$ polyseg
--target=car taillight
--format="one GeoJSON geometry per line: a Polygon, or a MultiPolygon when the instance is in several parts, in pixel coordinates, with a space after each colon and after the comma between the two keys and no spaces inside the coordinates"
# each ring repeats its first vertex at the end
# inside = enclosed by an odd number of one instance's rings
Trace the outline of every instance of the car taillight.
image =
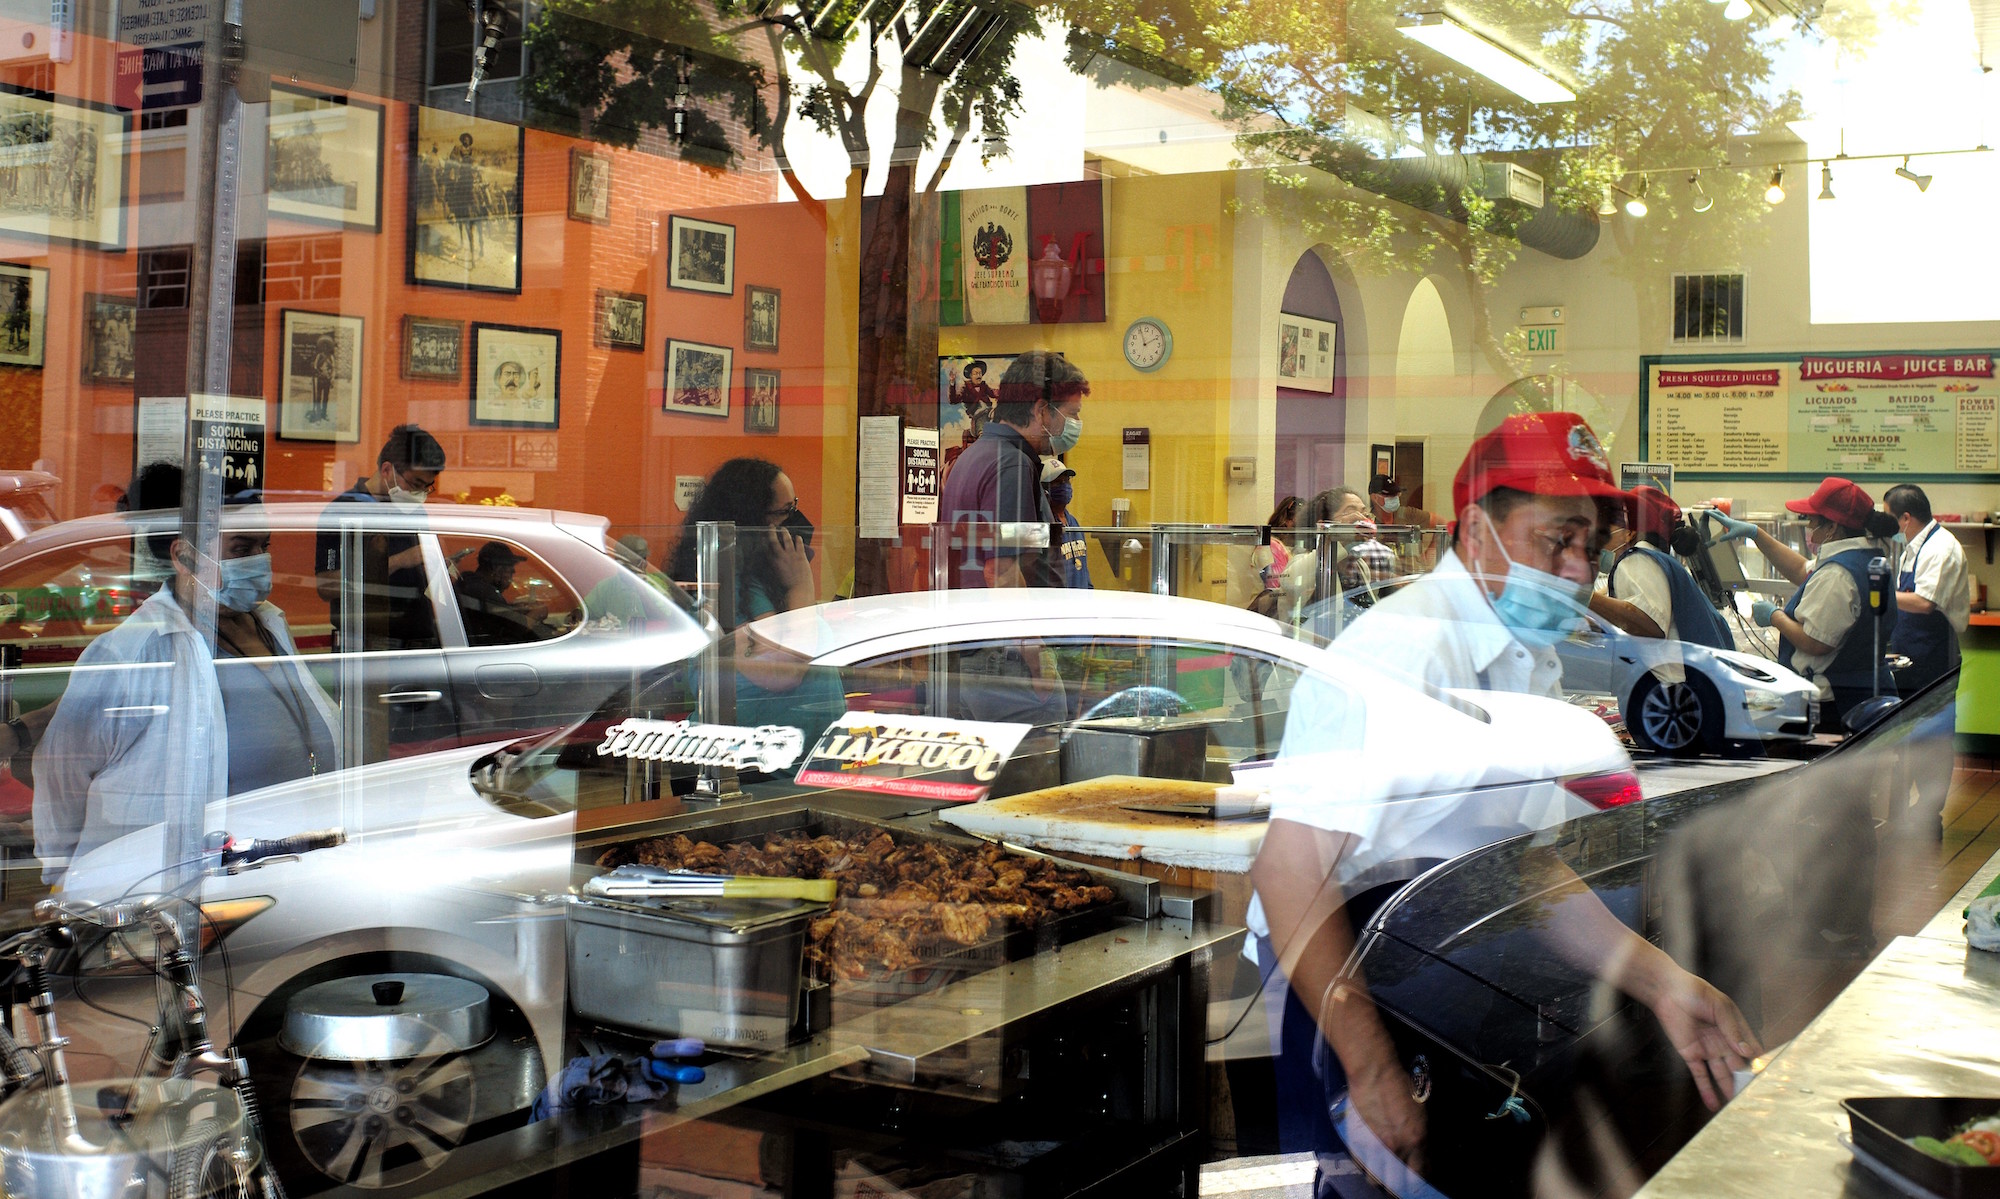
{"type": "Polygon", "coordinates": [[[1644,798],[1639,781],[1632,771],[1616,771],[1574,776],[1562,780],[1562,787],[1597,809],[1608,809],[1638,802],[1644,798]]]}

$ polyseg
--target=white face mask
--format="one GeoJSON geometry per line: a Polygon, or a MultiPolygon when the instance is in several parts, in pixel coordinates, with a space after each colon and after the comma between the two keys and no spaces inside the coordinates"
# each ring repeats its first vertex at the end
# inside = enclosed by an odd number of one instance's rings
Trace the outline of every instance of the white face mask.
{"type": "Polygon", "coordinates": [[[1385,496],[1381,505],[1384,512],[1392,514],[1400,510],[1401,502],[1399,497],[1391,496],[1385,496]]]}
{"type": "Polygon", "coordinates": [[[427,493],[413,492],[405,490],[393,484],[388,488],[388,497],[392,503],[408,505],[420,505],[426,502],[427,493]]]}

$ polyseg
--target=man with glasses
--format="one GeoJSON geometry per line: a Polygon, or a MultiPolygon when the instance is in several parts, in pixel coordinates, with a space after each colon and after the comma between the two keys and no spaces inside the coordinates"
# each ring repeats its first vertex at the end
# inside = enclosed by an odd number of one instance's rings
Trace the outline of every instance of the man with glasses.
{"type": "MultiPolygon", "coordinates": [[[[359,566],[365,609],[360,615],[362,645],[341,645],[345,621],[342,600],[342,510],[329,505],[316,540],[317,591],[330,607],[336,646],[341,649],[381,650],[432,647],[438,644],[435,620],[427,594],[427,578],[420,541],[416,534],[369,529],[362,535],[362,559],[359,566]]],[[[419,507],[435,489],[446,459],[442,448],[432,435],[413,423],[394,428],[379,453],[376,471],[339,496],[332,503],[381,503],[419,507]]]]}

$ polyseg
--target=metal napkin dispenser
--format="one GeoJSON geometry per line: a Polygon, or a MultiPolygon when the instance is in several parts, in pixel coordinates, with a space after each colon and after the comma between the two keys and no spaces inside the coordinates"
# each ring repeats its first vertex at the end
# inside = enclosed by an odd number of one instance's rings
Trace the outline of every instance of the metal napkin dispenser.
{"type": "Polygon", "coordinates": [[[1062,750],[1062,781],[1075,782],[1111,775],[1126,775],[1146,778],[1204,780],[1212,728],[1209,719],[1194,717],[1137,716],[1099,719],[1081,722],[1072,728],[1062,750]]]}

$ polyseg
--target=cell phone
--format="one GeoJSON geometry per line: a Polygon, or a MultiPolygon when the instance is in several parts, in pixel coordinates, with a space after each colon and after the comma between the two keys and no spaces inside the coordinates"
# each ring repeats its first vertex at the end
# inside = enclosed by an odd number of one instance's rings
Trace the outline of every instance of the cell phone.
{"type": "Polygon", "coordinates": [[[811,521],[800,511],[795,509],[786,516],[779,526],[796,536],[806,548],[809,560],[814,556],[810,548],[815,528],[811,521]]]}

